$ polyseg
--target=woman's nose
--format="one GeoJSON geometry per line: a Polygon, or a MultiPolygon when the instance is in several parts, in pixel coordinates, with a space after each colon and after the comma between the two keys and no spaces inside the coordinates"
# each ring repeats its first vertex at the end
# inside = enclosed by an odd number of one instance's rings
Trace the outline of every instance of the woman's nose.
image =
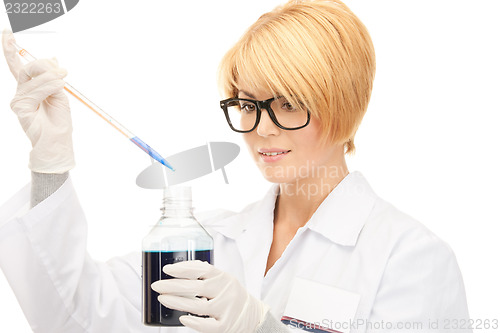
{"type": "Polygon", "coordinates": [[[258,135],[263,136],[278,135],[280,130],[280,129],[272,120],[269,115],[269,114],[266,109],[262,109],[261,112],[261,117],[258,125],[256,130],[257,130],[258,135]]]}

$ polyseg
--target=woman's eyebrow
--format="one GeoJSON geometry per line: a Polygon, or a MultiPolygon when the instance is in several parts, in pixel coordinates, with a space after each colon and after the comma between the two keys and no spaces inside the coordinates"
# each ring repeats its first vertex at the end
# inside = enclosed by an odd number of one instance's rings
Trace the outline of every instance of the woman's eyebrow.
{"type": "Polygon", "coordinates": [[[238,96],[240,92],[241,93],[246,94],[244,95],[251,97],[249,98],[255,99],[255,96],[243,90],[239,90],[238,92],[238,96]]]}

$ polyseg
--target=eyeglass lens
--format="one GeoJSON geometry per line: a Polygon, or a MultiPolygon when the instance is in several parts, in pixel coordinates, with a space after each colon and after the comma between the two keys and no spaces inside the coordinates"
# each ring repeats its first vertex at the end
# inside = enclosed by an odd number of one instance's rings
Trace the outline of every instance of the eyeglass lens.
{"type": "MultiPolygon", "coordinates": [[[[255,102],[235,99],[231,101],[227,104],[227,109],[229,117],[233,126],[236,130],[247,131],[252,129],[255,125],[257,121],[257,106],[255,102]]],[[[270,105],[280,125],[286,128],[292,129],[304,126],[307,122],[308,116],[306,109],[298,107],[295,107],[283,97],[281,97],[272,101],[270,105]]]]}

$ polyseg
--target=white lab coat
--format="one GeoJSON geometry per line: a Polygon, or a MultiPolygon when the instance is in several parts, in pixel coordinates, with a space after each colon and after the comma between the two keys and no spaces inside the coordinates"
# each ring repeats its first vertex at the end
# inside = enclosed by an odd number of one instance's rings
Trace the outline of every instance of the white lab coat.
{"type": "MultiPolygon", "coordinates": [[[[469,319],[463,281],[453,252],[447,245],[421,224],[377,196],[361,173],[356,171],[346,176],[323,202],[305,226],[300,228],[282,255],[264,277],[273,231],[273,213],[278,185],[273,185],[264,199],[250,205],[239,213],[227,212],[202,221],[214,237],[216,266],[236,276],[251,294],[270,305],[273,316],[290,320],[290,326],[298,327],[305,322],[320,324],[332,332],[366,332],[401,331],[428,332],[444,332],[453,320],[469,319]]],[[[29,186],[22,190],[0,209],[0,266],[15,293],[32,328],[37,332],[192,332],[187,328],[152,328],[141,324],[141,265],[139,252],[115,258],[105,263],[94,261],[86,251],[87,224],[70,179],[53,194],[28,212],[29,186]]],[[[290,332],[301,332],[290,327],[290,332]]]]}

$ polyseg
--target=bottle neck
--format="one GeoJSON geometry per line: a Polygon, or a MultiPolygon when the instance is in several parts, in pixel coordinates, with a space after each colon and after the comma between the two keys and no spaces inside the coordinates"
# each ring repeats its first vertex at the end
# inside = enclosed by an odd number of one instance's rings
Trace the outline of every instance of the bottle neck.
{"type": "Polygon", "coordinates": [[[186,186],[172,186],[164,189],[163,207],[161,209],[162,213],[162,217],[168,218],[169,217],[193,217],[192,211],[193,212],[191,193],[191,188],[186,186]]]}
{"type": "Polygon", "coordinates": [[[165,206],[161,208],[162,213],[162,217],[192,217],[193,215],[192,211],[194,210],[190,207],[191,208],[174,208],[165,206]]]}

